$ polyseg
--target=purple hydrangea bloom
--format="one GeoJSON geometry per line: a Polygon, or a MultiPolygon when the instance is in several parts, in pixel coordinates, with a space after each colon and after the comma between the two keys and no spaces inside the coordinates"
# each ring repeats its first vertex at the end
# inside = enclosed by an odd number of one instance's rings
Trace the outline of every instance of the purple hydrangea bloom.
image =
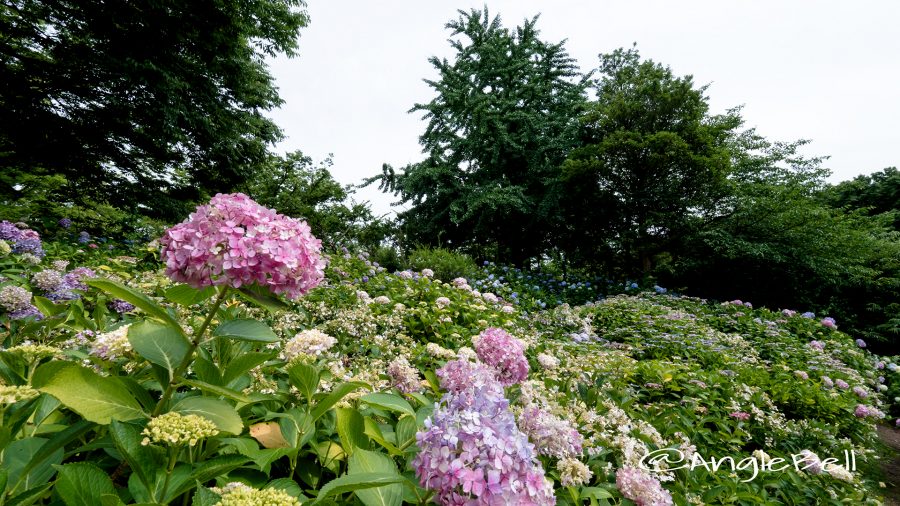
{"type": "Polygon", "coordinates": [[[131,311],[135,309],[134,305],[126,301],[120,299],[116,299],[111,302],[111,308],[119,314],[123,314],[131,311]]]}
{"type": "Polygon", "coordinates": [[[864,340],[860,339],[857,339],[855,342],[859,348],[866,348],[866,344],[864,340]]]}
{"type": "Polygon", "coordinates": [[[0,240],[4,240],[15,243],[21,236],[21,230],[12,223],[8,221],[4,220],[0,223],[0,240]]]}
{"type": "Polygon", "coordinates": [[[824,326],[831,329],[835,329],[837,328],[836,321],[831,317],[826,317],[822,319],[820,323],[824,326]]]}
{"type": "Polygon", "coordinates": [[[812,312],[805,312],[800,315],[805,318],[811,319],[815,318],[815,314],[812,312]]]}
{"type": "Polygon", "coordinates": [[[71,219],[67,218],[63,218],[58,221],[58,225],[63,228],[67,229],[71,227],[73,223],[71,219]]]}
{"type": "Polygon", "coordinates": [[[78,243],[83,244],[90,242],[91,238],[90,234],[89,233],[85,231],[81,231],[79,234],[77,241],[78,243]]]}
{"type": "Polygon", "coordinates": [[[527,377],[529,368],[527,360],[524,355],[524,345],[502,329],[493,327],[487,329],[480,334],[475,346],[475,350],[480,360],[498,370],[500,383],[504,386],[510,386],[524,381],[527,377]]]}
{"type": "Polygon", "coordinates": [[[44,318],[43,314],[39,311],[37,307],[33,305],[29,305],[28,307],[14,311],[9,312],[9,318],[12,320],[19,320],[31,317],[34,317],[35,320],[41,320],[44,318]]]}
{"type": "Polygon", "coordinates": [[[449,363],[438,371],[442,384],[452,388],[425,423],[425,429],[416,435],[420,451],[412,463],[422,486],[435,491],[437,503],[445,505],[477,505],[508,504],[542,506],[555,504],[552,483],[546,478],[533,446],[516,426],[514,415],[508,410],[509,403],[503,394],[503,388],[489,367],[459,359],[449,363]],[[475,374],[467,385],[459,375],[468,371],[475,374]]]}

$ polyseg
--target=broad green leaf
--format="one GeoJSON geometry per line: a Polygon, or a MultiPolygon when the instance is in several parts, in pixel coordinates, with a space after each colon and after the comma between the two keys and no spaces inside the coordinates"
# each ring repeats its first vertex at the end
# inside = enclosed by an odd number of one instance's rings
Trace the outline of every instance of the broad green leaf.
{"type": "Polygon", "coordinates": [[[3,506],[29,506],[35,503],[45,495],[47,491],[52,485],[52,483],[46,483],[36,486],[10,498],[3,506]]]}
{"type": "Polygon", "coordinates": [[[275,355],[270,352],[250,352],[240,354],[230,360],[225,368],[222,378],[223,384],[227,385],[239,377],[255,367],[264,363],[275,355]]]}
{"type": "Polygon", "coordinates": [[[111,480],[104,471],[93,464],[86,462],[78,462],[56,467],[59,474],[55,485],[55,489],[67,506],[94,506],[101,504],[103,495],[116,495],[115,488],[111,480]]]}
{"type": "Polygon", "coordinates": [[[144,496],[148,494],[154,480],[156,470],[165,465],[163,449],[155,446],[145,446],[141,444],[143,438],[141,427],[131,423],[112,421],[109,426],[109,432],[117,449],[132,470],[132,478],[136,477],[143,487],[144,496]]]}
{"type": "Polygon", "coordinates": [[[398,449],[395,445],[386,440],[386,439],[377,423],[373,419],[366,417],[364,421],[365,425],[365,433],[369,438],[388,450],[391,455],[398,456],[403,455],[403,452],[398,449]]]}
{"type": "Polygon", "coordinates": [[[44,316],[52,316],[60,314],[64,312],[68,309],[68,306],[63,304],[57,304],[44,297],[34,295],[33,300],[34,305],[39,309],[44,316]]]}
{"type": "Polygon", "coordinates": [[[3,453],[2,466],[8,473],[8,488],[7,493],[24,492],[36,486],[46,483],[55,473],[54,465],[62,463],[64,453],[63,448],[57,448],[48,456],[35,465],[30,465],[48,440],[41,438],[31,437],[14,441],[7,446],[3,453]]]}
{"type": "Polygon", "coordinates": [[[260,321],[252,319],[236,319],[223,322],[213,331],[213,336],[224,337],[238,340],[264,342],[274,342],[278,340],[277,336],[268,325],[260,321]]]}
{"type": "Polygon", "coordinates": [[[287,370],[289,377],[290,383],[297,388],[310,404],[318,387],[319,381],[319,372],[317,368],[311,365],[302,363],[299,363],[292,366],[287,370]]]}
{"type": "Polygon", "coordinates": [[[417,430],[416,420],[414,416],[404,416],[396,423],[395,430],[397,444],[400,448],[404,448],[408,447],[414,443],[417,430]]]}
{"type": "Polygon", "coordinates": [[[101,497],[101,501],[100,506],[125,506],[125,504],[118,495],[112,494],[102,494],[101,497]]]}
{"type": "Polygon", "coordinates": [[[178,284],[166,290],[165,295],[166,299],[183,306],[189,306],[201,303],[215,295],[216,291],[214,287],[206,287],[202,289],[197,289],[185,284],[178,284]]]}
{"type": "Polygon", "coordinates": [[[330,481],[322,487],[316,499],[312,504],[316,504],[328,497],[354,491],[378,487],[403,482],[403,477],[395,473],[369,473],[347,474],[330,481]]]}
{"type": "Polygon", "coordinates": [[[211,397],[204,397],[196,396],[182,399],[171,408],[171,411],[178,412],[184,414],[192,414],[201,416],[213,422],[219,430],[223,432],[237,435],[243,431],[243,423],[241,418],[233,406],[226,401],[211,397]]]}
{"type": "Polygon", "coordinates": [[[353,453],[356,448],[368,449],[369,445],[369,441],[365,434],[365,426],[364,419],[360,413],[355,409],[351,408],[336,408],[336,413],[337,417],[336,428],[344,450],[348,455],[353,453]]]}
{"type": "Polygon", "coordinates": [[[367,404],[408,415],[415,417],[415,412],[408,401],[395,394],[385,393],[379,393],[377,392],[364,395],[359,399],[367,404]]]}
{"type": "Polygon", "coordinates": [[[345,396],[351,392],[360,388],[369,387],[366,383],[360,382],[346,382],[337,385],[331,393],[317,403],[311,413],[314,421],[318,420],[322,416],[345,396]]]}
{"type": "Polygon", "coordinates": [[[103,377],[91,370],[76,364],[60,369],[39,389],[54,396],[66,406],[87,420],[104,425],[109,424],[112,419],[125,421],[146,417],[139,404],[125,386],[114,377],[103,377]]]}
{"type": "Polygon", "coordinates": [[[255,285],[244,285],[237,290],[240,296],[271,312],[275,312],[290,309],[290,306],[273,294],[266,288],[255,285]]]}
{"type": "Polygon", "coordinates": [[[149,320],[145,320],[128,327],[128,339],[136,353],[150,362],[166,369],[169,373],[170,378],[174,371],[182,362],[190,349],[190,344],[181,332],[177,331],[166,325],[149,320]]]}
{"type": "Polygon", "coordinates": [[[214,394],[217,396],[222,396],[243,403],[249,404],[255,402],[251,398],[239,392],[223,387],[196,380],[188,380],[186,379],[181,382],[187,385],[192,386],[204,392],[214,394]]]}
{"type": "Polygon", "coordinates": [[[107,279],[96,278],[94,279],[85,280],[86,284],[101,290],[117,298],[127,301],[143,311],[147,315],[162,322],[176,330],[183,333],[182,329],[178,322],[161,306],[147,296],[121,284],[107,279]]]}
{"type": "MultiPolygon", "coordinates": [[[[358,449],[348,458],[348,475],[367,473],[399,474],[396,465],[392,459],[382,453],[360,449],[358,449]]],[[[366,506],[399,506],[402,502],[403,489],[401,484],[392,484],[379,487],[354,491],[356,495],[366,506]]]]}
{"type": "Polygon", "coordinates": [[[199,486],[195,492],[192,499],[192,506],[213,506],[221,500],[221,497],[208,488],[201,486],[199,486]]]}

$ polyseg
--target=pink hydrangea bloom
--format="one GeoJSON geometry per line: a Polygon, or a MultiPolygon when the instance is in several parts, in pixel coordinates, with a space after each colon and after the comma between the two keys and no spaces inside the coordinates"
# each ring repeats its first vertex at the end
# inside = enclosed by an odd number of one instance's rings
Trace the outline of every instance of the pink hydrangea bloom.
{"type": "Polygon", "coordinates": [[[641,469],[630,467],[623,467],[616,472],[616,486],[625,498],[629,499],[634,502],[637,506],[670,506],[674,505],[672,497],[668,491],[663,488],[660,482],[641,469]]]}
{"type": "Polygon", "coordinates": [[[319,285],[324,276],[325,261],[320,253],[322,243],[312,235],[306,222],[285,216],[258,204],[244,194],[217,194],[208,205],[201,206],[185,221],[167,230],[160,241],[162,246],[161,255],[166,264],[166,273],[173,279],[198,288],[209,286],[229,286],[237,288],[244,285],[257,284],[293,299],[319,285]]]}
{"type": "Polygon", "coordinates": [[[529,369],[528,362],[524,355],[524,345],[502,329],[493,327],[487,329],[480,334],[475,345],[475,350],[479,359],[485,363],[497,369],[500,382],[503,386],[509,386],[526,380],[529,369]]]}
{"type": "Polygon", "coordinates": [[[828,317],[826,317],[822,319],[820,323],[824,326],[831,329],[836,329],[837,327],[836,322],[834,318],[828,317]]]}

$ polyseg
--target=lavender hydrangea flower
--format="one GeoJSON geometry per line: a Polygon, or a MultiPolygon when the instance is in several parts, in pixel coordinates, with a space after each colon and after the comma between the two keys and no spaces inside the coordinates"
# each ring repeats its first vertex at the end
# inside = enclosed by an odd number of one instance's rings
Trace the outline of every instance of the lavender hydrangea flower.
{"type": "Polygon", "coordinates": [[[831,329],[835,329],[837,328],[836,321],[831,317],[826,317],[822,319],[820,323],[827,328],[831,329]]]}
{"type": "Polygon", "coordinates": [[[519,425],[521,429],[535,446],[539,454],[559,458],[579,456],[582,452],[583,436],[573,427],[569,421],[562,419],[535,406],[528,406],[519,417],[519,425]]]}
{"type": "Polygon", "coordinates": [[[36,320],[41,320],[44,318],[43,314],[39,311],[37,307],[29,304],[28,306],[22,309],[17,310],[9,312],[9,318],[12,320],[19,320],[27,318],[32,317],[36,320]]]}
{"type": "Polygon", "coordinates": [[[811,319],[815,318],[815,314],[812,312],[805,312],[800,315],[805,318],[811,319]]]}
{"type": "Polygon", "coordinates": [[[866,348],[866,344],[864,340],[860,339],[857,339],[855,342],[859,348],[866,348]]]}
{"type": "Polygon", "coordinates": [[[437,406],[433,414],[425,423],[425,430],[416,434],[419,451],[412,464],[422,486],[435,491],[437,503],[447,505],[475,505],[508,504],[540,506],[555,504],[552,483],[545,478],[543,469],[537,460],[533,446],[516,426],[514,417],[508,408],[509,402],[503,395],[503,388],[493,374],[493,368],[459,360],[449,363],[438,372],[443,388],[453,388],[437,406]],[[458,375],[466,371],[475,372],[474,380],[467,383],[458,375]]]}
{"type": "Polygon", "coordinates": [[[31,304],[32,293],[25,289],[14,285],[8,285],[0,288],[0,306],[3,306],[7,311],[12,312],[19,311],[28,308],[31,304]]]}
{"type": "Polygon", "coordinates": [[[119,299],[114,299],[110,304],[112,308],[115,312],[119,314],[123,314],[134,310],[135,306],[129,302],[119,299]]]}
{"type": "Polygon", "coordinates": [[[81,244],[86,244],[90,242],[91,238],[90,234],[86,231],[81,231],[78,236],[77,242],[81,244]]]}
{"type": "Polygon", "coordinates": [[[58,221],[58,225],[63,228],[65,229],[69,229],[71,227],[73,223],[71,219],[67,218],[63,218],[58,221]]]}

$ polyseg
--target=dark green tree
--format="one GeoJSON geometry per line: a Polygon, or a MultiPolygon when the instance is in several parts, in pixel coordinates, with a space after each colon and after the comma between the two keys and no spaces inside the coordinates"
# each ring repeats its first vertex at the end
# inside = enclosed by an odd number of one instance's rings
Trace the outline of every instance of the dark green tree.
{"type": "Polygon", "coordinates": [[[866,175],[860,175],[853,179],[826,188],[822,193],[823,200],[830,205],[837,208],[858,209],[865,209],[868,215],[876,215],[889,213],[895,230],[900,231],[900,171],[895,167],[890,167],[881,171],[866,175]]]}
{"type": "Polygon", "coordinates": [[[377,247],[393,233],[393,224],[388,220],[374,216],[367,204],[353,201],[352,196],[355,190],[352,186],[343,186],[334,179],[330,171],[333,163],[330,157],[317,164],[309,157],[296,150],[283,156],[270,155],[268,159],[240,189],[259,203],[286,215],[306,220],[315,236],[323,240],[324,244],[332,249],[341,246],[359,246],[370,249],[377,247]]]}
{"type": "Polygon", "coordinates": [[[726,194],[730,163],[729,139],[741,121],[736,109],[722,115],[710,115],[705,86],[695,87],[691,76],[678,77],[666,66],[642,58],[634,48],[601,55],[595,86],[597,97],[583,118],[583,145],[571,152],[564,168],[561,193],[569,197],[561,200],[566,208],[561,243],[571,257],[596,261],[598,257],[608,259],[629,274],[649,271],[654,256],[666,251],[669,244],[695,225],[694,221],[709,219],[718,212],[719,202],[726,194]]]}
{"type": "MultiPolygon", "coordinates": [[[[22,174],[61,175],[69,182],[64,189],[70,199],[104,201],[119,207],[140,207],[149,214],[177,216],[184,212],[187,203],[200,197],[200,189],[214,193],[232,188],[266,158],[269,145],[280,138],[280,129],[263,114],[281,102],[263,58],[283,53],[292,56],[296,53],[298,30],[307,23],[303,0],[210,0],[179,2],[163,0],[4,0],[0,5],[0,66],[4,82],[0,89],[0,165],[5,181],[16,181],[22,174]]],[[[15,197],[14,186],[0,188],[6,198],[15,197]]]]}
{"type": "Polygon", "coordinates": [[[430,58],[440,77],[426,81],[437,93],[429,103],[416,104],[410,112],[423,112],[428,125],[420,140],[427,158],[398,172],[386,164],[382,175],[371,180],[381,179],[381,189],[395,193],[410,208],[398,214],[409,243],[462,248],[478,255],[491,254],[503,261],[519,263],[546,250],[557,207],[548,192],[551,182],[557,178],[559,166],[576,141],[577,119],[585,99],[586,80],[579,75],[575,62],[566,52],[563,42],[551,43],[540,40],[535,17],[512,31],[503,27],[499,17],[490,18],[487,11],[459,11],[459,18],[448,23],[454,55],[453,60],[430,58]]]}

